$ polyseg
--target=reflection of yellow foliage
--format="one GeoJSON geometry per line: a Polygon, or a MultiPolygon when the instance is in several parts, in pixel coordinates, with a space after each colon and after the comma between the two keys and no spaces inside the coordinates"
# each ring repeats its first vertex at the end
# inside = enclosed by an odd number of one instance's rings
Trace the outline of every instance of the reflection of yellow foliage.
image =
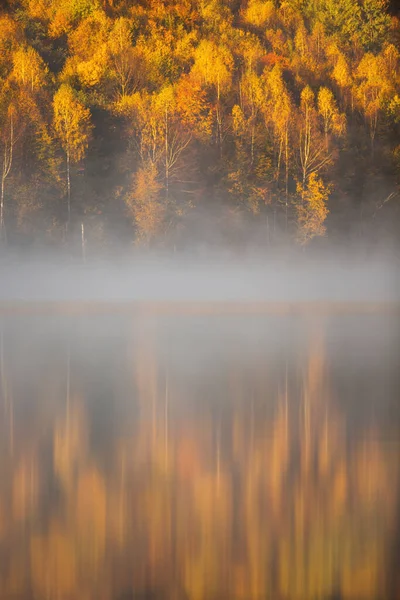
{"type": "Polygon", "coordinates": [[[372,552],[370,548],[365,548],[365,558],[362,565],[355,568],[350,564],[344,564],[341,586],[342,593],[346,600],[358,600],[362,598],[364,600],[374,600],[383,592],[382,583],[378,578],[379,557],[372,552]]]}
{"type": "MultiPolygon", "coordinates": [[[[65,512],[63,526],[54,522],[29,541],[31,570],[21,582],[21,573],[26,573],[25,557],[12,559],[0,584],[9,592],[22,595],[29,585],[37,597],[91,600],[101,592],[105,599],[120,591],[112,588],[120,576],[136,589],[149,583],[166,588],[171,599],[184,590],[188,599],[235,598],[239,600],[329,598],[339,587],[344,600],[375,600],[384,589],[384,565],[395,505],[395,488],[392,475],[399,461],[374,435],[357,440],[344,437],[344,427],[330,395],[321,328],[313,335],[299,406],[288,397],[293,384],[290,374],[278,387],[276,414],[263,417],[259,395],[265,391],[265,375],[252,388],[252,403],[245,402],[248,385],[245,371],[238,369],[230,379],[232,419],[216,425],[213,414],[206,408],[201,420],[191,418],[174,421],[171,404],[166,438],[166,398],[158,358],[157,322],[151,317],[135,328],[134,380],[141,413],[134,435],[115,442],[112,466],[106,473],[89,456],[87,429],[81,403],[68,403],[65,417],[54,425],[54,468],[60,482],[65,512]],[[124,558],[135,567],[133,580],[124,558]],[[168,462],[164,458],[168,440],[168,462]],[[329,398],[329,413],[325,404],[329,398]]],[[[3,543],[18,524],[7,516],[7,510],[21,520],[32,512],[31,479],[38,494],[36,452],[17,461],[11,488],[1,492],[0,529],[3,522],[3,543]]],[[[170,373],[168,388],[171,403],[180,387],[170,373]]]]}
{"type": "Polygon", "coordinates": [[[34,457],[30,457],[26,460],[22,460],[17,469],[14,475],[13,482],[13,514],[15,519],[20,520],[24,520],[35,508],[38,496],[38,470],[37,463],[34,457]]]}
{"type": "Polygon", "coordinates": [[[333,508],[336,513],[342,511],[347,497],[347,469],[346,464],[343,462],[338,465],[333,481],[332,496],[333,508]]]}
{"type": "Polygon", "coordinates": [[[31,559],[32,579],[34,588],[38,595],[49,598],[55,598],[67,596],[75,591],[76,581],[76,566],[75,549],[72,541],[63,530],[55,524],[47,539],[41,536],[33,537],[31,541],[31,559]]]}
{"type": "Polygon", "coordinates": [[[6,531],[6,514],[4,509],[3,502],[2,498],[0,498],[0,542],[2,541],[6,531]]]}
{"type": "Polygon", "coordinates": [[[106,491],[103,479],[99,472],[96,468],[92,468],[85,471],[79,479],[76,494],[76,503],[75,514],[79,543],[79,554],[89,570],[97,574],[105,549],[106,515],[106,491]]]}
{"type": "Polygon", "coordinates": [[[397,471],[392,461],[390,456],[384,456],[381,449],[376,441],[372,439],[366,439],[362,441],[362,446],[354,459],[354,480],[357,494],[369,508],[373,508],[384,497],[387,503],[392,506],[396,487],[396,481],[397,471]]]}
{"type": "Polygon", "coordinates": [[[79,462],[85,452],[87,440],[87,434],[85,418],[82,408],[78,403],[74,403],[63,421],[57,422],[54,433],[54,469],[65,487],[68,489],[77,473],[79,462]]]}

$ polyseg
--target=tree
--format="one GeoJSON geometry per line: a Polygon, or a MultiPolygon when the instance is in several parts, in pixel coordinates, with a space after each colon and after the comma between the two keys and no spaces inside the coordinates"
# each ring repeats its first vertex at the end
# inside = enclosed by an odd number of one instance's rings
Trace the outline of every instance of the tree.
{"type": "Polygon", "coordinates": [[[380,115],[382,111],[384,102],[389,96],[391,89],[390,82],[386,75],[385,62],[383,55],[376,56],[371,53],[365,53],[357,68],[356,76],[357,74],[358,85],[356,89],[356,94],[369,129],[371,144],[371,153],[374,154],[374,143],[380,115]]]}
{"type": "Polygon", "coordinates": [[[348,62],[344,54],[338,51],[336,54],[336,62],[332,74],[332,78],[336,83],[339,88],[341,98],[342,108],[346,108],[348,100],[348,95],[350,91],[351,94],[351,107],[353,111],[353,94],[352,89],[353,81],[348,62]]]}
{"type": "Polygon", "coordinates": [[[182,124],[194,136],[203,141],[207,141],[211,135],[212,127],[212,117],[210,104],[207,102],[206,91],[197,80],[190,75],[181,77],[175,88],[175,95],[176,109],[182,124]]]}
{"type": "Polygon", "coordinates": [[[165,206],[160,200],[160,192],[162,187],[158,180],[157,169],[153,163],[149,162],[140,167],[134,178],[133,187],[132,191],[126,196],[126,202],[129,212],[132,216],[137,229],[137,242],[148,246],[161,232],[165,218],[165,206]]]}
{"type": "Polygon", "coordinates": [[[325,235],[326,229],[324,223],[328,214],[328,210],[326,206],[330,191],[330,186],[326,186],[319,177],[316,172],[312,172],[308,178],[306,188],[299,182],[297,186],[297,191],[301,198],[300,202],[296,206],[297,212],[298,234],[298,239],[301,244],[307,244],[313,237],[325,235]]]}
{"type": "MultiPolygon", "coordinates": [[[[190,129],[184,127],[179,111],[179,106],[182,110],[184,119],[187,119],[187,112],[182,106],[182,97],[179,97],[180,105],[177,104],[175,87],[171,86],[166,86],[157,93],[150,94],[145,92],[134,94],[130,97],[126,97],[124,102],[126,114],[130,115],[134,135],[142,165],[152,164],[162,175],[164,182],[165,198],[168,202],[171,178],[176,175],[181,155],[190,143],[191,137],[190,129]]],[[[201,111],[203,107],[202,98],[197,96],[197,110],[201,111]]],[[[191,116],[197,120],[200,116],[195,114],[191,116]]],[[[180,89],[180,94],[184,90],[180,89]]]]}
{"type": "Polygon", "coordinates": [[[331,90],[325,87],[321,87],[318,93],[318,110],[323,119],[323,123],[325,138],[326,151],[328,152],[329,148],[329,133],[335,133],[340,136],[344,133],[345,125],[345,115],[339,113],[335,99],[331,90]]]}
{"type": "Polygon", "coordinates": [[[170,181],[176,170],[179,159],[182,153],[190,142],[191,136],[180,127],[180,122],[176,110],[176,103],[174,90],[171,85],[162,89],[156,98],[155,106],[157,114],[162,115],[163,121],[164,155],[165,179],[165,192],[167,202],[169,198],[169,193],[170,181]]]}
{"type": "Polygon", "coordinates": [[[282,71],[279,65],[275,65],[269,74],[266,81],[268,98],[269,100],[266,106],[266,116],[267,120],[272,126],[274,137],[277,143],[278,149],[278,154],[276,176],[277,183],[279,183],[280,171],[282,156],[285,164],[285,226],[287,229],[288,211],[288,196],[289,174],[289,136],[292,119],[293,105],[289,93],[283,80],[282,71]]]}
{"type": "Polygon", "coordinates": [[[248,72],[244,74],[240,82],[240,106],[243,114],[244,122],[244,129],[243,133],[250,137],[250,165],[253,166],[255,162],[255,151],[256,129],[258,118],[262,108],[264,99],[263,96],[263,91],[260,79],[257,74],[249,70],[248,72]]]}
{"type": "Polygon", "coordinates": [[[391,18],[388,11],[389,7],[389,0],[363,0],[362,5],[362,23],[360,35],[360,39],[363,45],[366,50],[376,51],[380,49],[385,42],[387,41],[391,22],[391,18]]]}
{"type": "Polygon", "coordinates": [[[249,4],[244,12],[244,21],[255,27],[260,28],[265,28],[270,22],[274,16],[275,11],[274,2],[271,0],[250,0],[249,4]]]}
{"type": "Polygon", "coordinates": [[[62,81],[68,82],[70,77],[74,75],[78,77],[80,82],[86,87],[92,88],[98,85],[106,76],[108,65],[108,52],[107,43],[110,31],[111,23],[110,21],[102,10],[94,11],[81,21],[78,26],[71,31],[68,36],[68,46],[70,51],[70,55],[65,63],[62,76],[62,81]]]}
{"type": "Polygon", "coordinates": [[[43,60],[35,49],[31,47],[17,49],[13,56],[13,69],[11,75],[12,79],[20,86],[29,89],[32,93],[41,88],[45,81],[48,71],[47,67],[43,60]]]}
{"type": "Polygon", "coordinates": [[[6,180],[10,173],[13,162],[14,148],[16,141],[15,128],[16,112],[15,107],[11,102],[7,108],[1,134],[1,138],[3,149],[2,157],[1,178],[0,207],[0,238],[2,237],[6,238],[5,222],[4,217],[5,185],[6,180]]]}
{"type": "Polygon", "coordinates": [[[223,140],[222,125],[223,115],[221,103],[221,96],[222,92],[230,87],[232,79],[233,58],[228,48],[222,45],[217,45],[212,41],[206,40],[202,40],[195,52],[195,62],[192,71],[194,77],[199,77],[201,82],[205,85],[214,89],[216,94],[215,109],[217,128],[217,145],[222,150],[222,138],[223,140]]]}
{"type": "Polygon", "coordinates": [[[123,16],[116,20],[110,33],[108,44],[112,71],[112,75],[115,80],[117,89],[117,93],[120,98],[132,93],[136,90],[138,82],[143,78],[144,62],[139,52],[132,47],[132,35],[131,30],[132,26],[130,21],[123,16]]]}
{"type": "Polygon", "coordinates": [[[66,174],[67,186],[68,213],[67,228],[69,226],[71,214],[71,200],[70,167],[71,163],[77,162],[83,158],[88,145],[91,128],[90,117],[90,110],[83,105],[72,88],[68,84],[63,84],[56,93],[53,100],[54,126],[56,132],[66,156],[66,162],[67,170],[66,174]]]}
{"type": "Polygon", "coordinates": [[[319,172],[331,162],[332,158],[331,154],[326,152],[326,148],[318,127],[317,113],[315,107],[315,97],[313,92],[308,85],[301,91],[301,101],[300,110],[298,116],[298,133],[299,137],[298,154],[301,176],[302,189],[305,190],[307,181],[311,174],[319,172]]]}
{"type": "MultiPolygon", "coordinates": [[[[101,8],[99,0],[50,0],[42,16],[46,16],[49,21],[49,35],[55,38],[57,38],[68,32],[80,21],[84,19],[94,12],[101,8]]],[[[33,1],[37,4],[36,0],[33,1]]]]}
{"type": "Polygon", "coordinates": [[[5,14],[0,14],[0,76],[5,78],[8,74],[12,65],[12,55],[20,46],[23,40],[23,36],[21,28],[18,22],[10,16],[5,14]]]}

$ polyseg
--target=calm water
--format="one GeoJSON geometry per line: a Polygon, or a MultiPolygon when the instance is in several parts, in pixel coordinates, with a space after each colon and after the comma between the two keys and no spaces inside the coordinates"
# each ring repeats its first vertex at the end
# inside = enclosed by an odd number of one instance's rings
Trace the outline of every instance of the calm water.
{"type": "Polygon", "coordinates": [[[318,318],[286,317],[33,317],[3,318],[1,324],[0,393],[0,599],[117,600],[136,598],[203,600],[336,599],[376,600],[396,597],[400,526],[398,518],[400,473],[399,394],[400,335],[394,318],[371,316],[318,318]]]}

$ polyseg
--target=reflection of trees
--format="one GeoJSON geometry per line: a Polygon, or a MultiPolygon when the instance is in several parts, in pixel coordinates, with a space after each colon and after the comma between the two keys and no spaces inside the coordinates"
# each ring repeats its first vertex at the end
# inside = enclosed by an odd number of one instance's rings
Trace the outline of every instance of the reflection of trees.
{"type": "MultiPolygon", "coordinates": [[[[265,412],[264,374],[258,375],[253,364],[251,375],[235,364],[226,377],[226,387],[232,397],[232,404],[218,420],[209,404],[191,415],[179,416],[172,408],[182,392],[177,373],[160,361],[156,322],[135,331],[134,353],[130,358],[138,414],[137,421],[123,423],[124,436],[115,436],[113,454],[105,457],[92,446],[90,416],[78,391],[79,382],[69,383],[50,433],[38,424],[28,440],[15,434],[14,453],[4,452],[0,462],[0,552],[6,550],[8,558],[0,567],[0,588],[4,594],[22,595],[30,590],[37,598],[113,598],[120,589],[165,589],[169,598],[210,599],[223,598],[329,598],[339,592],[344,599],[381,597],[385,590],[384,570],[395,511],[395,450],[388,449],[372,430],[359,439],[351,439],[331,397],[322,329],[313,336],[300,384],[292,363],[283,368],[278,387],[272,378],[267,384],[275,390],[276,406],[272,416],[265,412]],[[43,464],[41,456],[52,448],[51,465],[43,464]],[[294,396],[301,388],[301,398],[294,396]]],[[[2,391],[13,382],[4,357],[1,365],[2,391]]]]}

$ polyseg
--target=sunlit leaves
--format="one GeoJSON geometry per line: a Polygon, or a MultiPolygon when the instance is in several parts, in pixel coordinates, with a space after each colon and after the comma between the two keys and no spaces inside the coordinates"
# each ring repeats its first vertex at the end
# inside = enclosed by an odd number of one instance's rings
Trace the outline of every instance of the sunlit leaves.
{"type": "Polygon", "coordinates": [[[324,236],[326,229],[324,224],[328,214],[327,203],[329,195],[329,187],[326,187],[314,171],[309,177],[306,188],[298,183],[297,192],[301,197],[301,201],[297,206],[298,234],[300,242],[304,244],[308,242],[315,236],[324,236]]]}
{"type": "Polygon", "coordinates": [[[49,28],[49,34],[54,37],[58,37],[70,31],[76,22],[87,17],[93,12],[100,8],[100,0],[61,0],[61,2],[57,0],[50,0],[47,11],[47,15],[50,21],[49,28]]]}
{"type": "Polygon", "coordinates": [[[17,22],[8,16],[3,14],[4,15],[0,15],[0,76],[5,76],[9,71],[12,64],[12,53],[18,50],[23,39],[21,30],[17,22]]]}
{"type": "MultiPolygon", "coordinates": [[[[239,4],[225,0],[177,0],[139,3],[96,0],[10,0],[10,11],[0,18],[0,73],[3,95],[13,100],[24,125],[24,148],[32,160],[20,161],[14,175],[31,177],[50,193],[59,175],[53,137],[57,137],[73,163],[81,160],[89,146],[89,109],[101,122],[93,137],[94,161],[98,146],[107,148],[110,135],[103,135],[103,124],[115,132],[121,146],[116,173],[119,181],[110,185],[121,197],[131,193],[131,173],[153,162],[156,167],[161,196],[168,197],[170,209],[182,190],[198,203],[205,188],[215,201],[225,200],[236,210],[238,202],[260,218],[274,219],[274,228],[284,228],[288,239],[295,240],[295,218],[288,198],[296,193],[297,179],[304,185],[312,172],[322,174],[327,182],[337,176],[332,166],[344,164],[338,158],[345,155],[351,175],[340,180],[361,189],[355,181],[356,166],[350,167],[354,139],[359,140],[364,159],[374,160],[374,148],[393,155],[391,127],[398,122],[399,53],[397,49],[398,21],[389,17],[387,0],[289,0],[279,3],[268,0],[248,0],[239,4]],[[69,142],[60,118],[54,118],[47,93],[58,95],[63,83],[72,91],[76,123],[70,127],[69,142]],[[370,135],[371,155],[365,156],[364,130],[370,135]],[[304,88],[315,96],[312,102],[305,101],[304,88]],[[172,90],[173,101],[164,103],[166,90],[172,90]],[[181,184],[173,189],[169,186],[173,179],[181,184]]],[[[87,209],[84,187],[92,177],[90,169],[77,181],[83,212],[87,209]]],[[[45,205],[50,220],[59,220],[55,203],[45,205]]],[[[101,202],[113,202],[111,187],[101,202]]],[[[114,150],[109,149],[108,164],[115,160],[114,150]]],[[[172,241],[177,221],[169,224],[172,241]]]]}
{"type": "Polygon", "coordinates": [[[54,120],[54,127],[57,134],[64,149],[73,161],[78,161],[83,158],[86,149],[88,145],[91,126],[90,121],[90,111],[80,101],[72,88],[68,84],[63,84],[56,93],[53,100],[54,120]]]}
{"type": "Polygon", "coordinates": [[[12,77],[17,83],[33,92],[37,91],[44,83],[48,72],[48,69],[43,60],[36,51],[31,47],[25,48],[21,48],[16,51],[13,56],[13,64],[12,77]]]}
{"type": "Polygon", "coordinates": [[[206,92],[199,82],[189,76],[181,78],[175,89],[175,95],[176,107],[183,124],[196,135],[206,139],[211,133],[212,121],[212,117],[209,104],[207,102],[206,92]]]}
{"type": "Polygon", "coordinates": [[[137,228],[137,236],[138,242],[148,244],[161,232],[164,220],[165,208],[160,201],[159,194],[162,188],[158,178],[157,170],[154,164],[149,163],[138,170],[135,176],[132,190],[127,197],[126,202],[137,228]]]}
{"type": "Polygon", "coordinates": [[[331,132],[339,136],[344,134],[345,128],[345,115],[339,113],[335,99],[331,90],[325,87],[321,87],[318,93],[318,110],[323,119],[324,129],[327,149],[328,147],[328,134],[331,132]]]}
{"type": "Polygon", "coordinates": [[[259,28],[268,26],[274,15],[275,10],[274,3],[270,0],[250,0],[250,1],[244,13],[244,21],[254,26],[259,28]]]}
{"type": "Polygon", "coordinates": [[[137,86],[144,78],[145,65],[139,49],[132,47],[132,26],[130,21],[125,18],[121,17],[114,22],[108,41],[108,50],[112,75],[116,82],[117,92],[120,99],[133,92],[137,86]]]}
{"type": "Polygon", "coordinates": [[[211,41],[203,39],[200,43],[195,52],[195,63],[192,71],[194,76],[198,76],[205,85],[212,86],[216,89],[218,99],[221,93],[229,86],[232,78],[233,59],[231,54],[226,47],[218,45],[211,41]]]}

